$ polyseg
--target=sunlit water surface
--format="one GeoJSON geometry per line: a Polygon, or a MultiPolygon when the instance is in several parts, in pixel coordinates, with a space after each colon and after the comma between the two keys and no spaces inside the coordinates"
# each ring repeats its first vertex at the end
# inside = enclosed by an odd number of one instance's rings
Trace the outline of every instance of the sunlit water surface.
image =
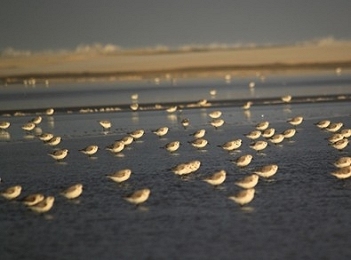
{"type": "MultiPolygon", "coordinates": [[[[57,113],[52,116],[43,115],[43,121],[33,133],[25,133],[20,127],[36,115],[30,114],[19,117],[2,116],[0,120],[11,122],[10,130],[1,132],[0,139],[1,190],[18,183],[24,188],[20,197],[12,202],[0,198],[0,259],[350,259],[351,221],[351,180],[340,181],[330,174],[335,168],[332,163],[341,156],[351,156],[350,146],[340,152],[330,146],[326,140],[331,134],[318,128],[313,124],[323,119],[344,123],[344,128],[351,128],[351,105],[349,101],[340,102],[266,105],[262,106],[253,105],[249,111],[244,111],[239,107],[219,107],[226,125],[216,130],[210,125],[208,115],[214,108],[187,109],[170,115],[164,110],[131,112],[127,111],[107,113],[57,113]],[[277,132],[293,127],[286,123],[288,119],[301,114],[305,118],[292,141],[285,141],[280,145],[271,145],[260,155],[249,147],[251,141],[244,136],[260,121],[267,119],[277,132]],[[270,180],[259,179],[254,200],[246,206],[240,207],[227,198],[241,190],[233,183],[262,165],[278,163],[278,173],[270,180]],[[38,192],[56,197],[54,207],[46,214],[39,215],[26,208],[19,200],[26,195],[38,192]],[[35,136],[42,132],[51,132],[63,138],[57,148],[67,148],[71,152],[62,164],[46,155],[54,149],[46,145],[35,136]],[[116,157],[103,148],[136,129],[144,129],[146,134],[116,157]],[[203,163],[198,171],[184,178],[176,175],[169,169],[175,165],[197,158],[203,163]],[[144,187],[152,189],[149,201],[137,207],[122,199],[131,192],[144,187]],[[200,128],[207,129],[206,137],[210,144],[203,150],[197,150],[188,143],[193,138],[189,135],[200,128]],[[79,182],[85,186],[82,196],[71,202],[59,194],[64,188],[79,182]],[[129,180],[119,186],[105,176],[121,168],[131,168],[133,172],[129,180]],[[221,168],[227,171],[227,181],[215,189],[202,180],[221,168]],[[242,137],[243,144],[239,151],[228,153],[218,146],[229,140],[242,137]],[[255,157],[249,166],[239,169],[231,160],[248,153],[255,157]],[[94,158],[89,158],[77,150],[96,143],[101,148],[94,158]],[[159,147],[178,139],[182,144],[177,153],[171,154],[159,147]],[[159,138],[150,131],[161,126],[167,126],[171,129],[165,138],[159,138]],[[105,118],[112,122],[112,128],[108,133],[103,132],[97,121],[105,118]],[[190,126],[185,130],[179,122],[184,118],[190,119],[190,126]]],[[[26,88],[20,85],[16,91],[3,86],[0,105],[2,110],[72,106],[91,106],[128,104],[132,93],[139,93],[139,103],[176,102],[195,101],[201,99],[240,99],[304,95],[347,95],[351,93],[351,76],[326,75],[313,77],[274,77],[263,82],[258,81],[251,92],[247,84],[254,79],[244,78],[228,83],[218,79],[177,81],[176,85],[169,83],[142,82],[116,87],[116,83],[102,83],[26,88]],[[210,89],[218,89],[215,98],[209,95],[210,89]]]]}

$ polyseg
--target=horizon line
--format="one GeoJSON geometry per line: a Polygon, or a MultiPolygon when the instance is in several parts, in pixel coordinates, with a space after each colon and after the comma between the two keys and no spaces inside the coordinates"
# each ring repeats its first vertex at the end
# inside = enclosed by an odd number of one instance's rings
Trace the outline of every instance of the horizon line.
{"type": "Polygon", "coordinates": [[[291,43],[264,43],[260,44],[254,43],[246,43],[240,42],[228,44],[229,43],[189,44],[185,44],[174,47],[161,44],[157,44],[153,46],[135,47],[127,48],[117,45],[109,43],[107,44],[98,43],[86,44],[80,44],[73,49],[58,49],[33,51],[16,49],[12,47],[7,47],[1,50],[0,51],[0,57],[13,57],[39,55],[72,54],[94,53],[107,54],[113,54],[133,52],[151,52],[153,53],[158,52],[162,53],[173,52],[209,51],[216,50],[245,49],[250,48],[262,48],[282,46],[292,46],[311,45],[322,46],[336,44],[350,41],[351,39],[336,39],[332,36],[328,36],[321,38],[315,38],[308,40],[291,43]]]}

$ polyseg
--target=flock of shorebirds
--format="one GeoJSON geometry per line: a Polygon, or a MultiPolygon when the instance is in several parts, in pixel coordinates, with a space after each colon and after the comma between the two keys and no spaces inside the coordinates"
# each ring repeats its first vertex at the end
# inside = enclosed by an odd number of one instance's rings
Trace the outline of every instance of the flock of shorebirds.
{"type": "MultiPolygon", "coordinates": [[[[258,154],[263,153],[270,143],[274,145],[280,145],[285,141],[291,141],[297,132],[297,128],[304,120],[303,116],[297,116],[286,120],[289,126],[285,131],[277,133],[276,129],[271,126],[269,121],[262,121],[254,125],[251,132],[244,134],[246,141],[250,142],[249,147],[258,154]]],[[[251,202],[255,196],[255,187],[258,183],[260,179],[269,179],[277,173],[279,168],[277,164],[267,164],[255,169],[250,175],[236,181],[235,184],[242,189],[228,198],[241,206],[245,205],[251,202]]],[[[320,129],[330,133],[330,137],[327,138],[329,144],[337,150],[342,150],[347,147],[351,133],[351,129],[343,128],[343,122],[332,122],[329,120],[323,120],[314,124],[320,129]]],[[[55,196],[45,196],[39,193],[34,193],[19,199],[33,211],[41,213],[48,212],[54,206],[55,196]]],[[[104,149],[116,155],[120,153],[128,146],[137,140],[143,137],[146,131],[143,129],[139,129],[132,132],[127,133],[124,137],[105,147],[104,149]]],[[[339,158],[334,164],[337,169],[330,174],[339,179],[351,178],[351,157],[344,156],[339,158]]],[[[171,170],[174,174],[181,176],[186,176],[199,170],[202,164],[200,160],[194,160],[181,163],[172,167],[171,170]]],[[[206,138],[206,129],[200,129],[190,135],[194,138],[187,143],[197,149],[205,149],[209,142],[206,138]]],[[[134,191],[130,196],[125,196],[125,200],[133,204],[139,205],[147,201],[151,193],[149,188],[134,191]]],[[[222,169],[212,173],[209,177],[202,179],[208,184],[216,187],[221,185],[226,179],[226,171],[222,169]]],[[[121,169],[107,176],[112,182],[121,183],[128,181],[132,174],[132,170],[127,168],[121,169]]],[[[77,199],[83,192],[83,186],[80,182],[63,190],[60,194],[68,199],[77,199]]],[[[9,200],[14,200],[20,197],[22,189],[22,185],[15,185],[2,190],[0,195],[9,200]]],[[[42,133],[37,137],[46,144],[55,148],[61,141],[61,137],[48,132],[42,133]]],[[[207,114],[210,119],[210,124],[217,129],[223,126],[225,123],[220,110],[213,110],[207,114]]],[[[244,141],[243,139],[233,139],[217,146],[222,149],[229,152],[238,151],[244,141]]],[[[248,153],[241,156],[231,161],[239,168],[246,168],[251,162],[254,156],[248,153]]],[[[67,157],[69,153],[68,149],[55,149],[48,155],[58,162],[62,161],[67,157]]],[[[27,132],[32,132],[42,121],[42,116],[37,116],[29,122],[22,125],[22,129],[27,132]]],[[[94,156],[100,148],[97,144],[93,144],[79,150],[82,153],[90,157],[94,156]]],[[[172,141],[161,147],[170,153],[176,153],[182,143],[179,141],[172,141]]],[[[169,127],[163,126],[151,132],[161,138],[163,138],[169,133],[169,127]]],[[[106,134],[110,131],[112,124],[109,120],[102,120],[98,122],[106,134]]],[[[11,125],[7,120],[0,122],[0,131],[8,131],[11,125]]],[[[186,129],[190,124],[190,120],[184,117],[181,121],[182,126],[186,129]]],[[[171,113],[177,112],[177,107],[169,107],[166,112],[171,113]]],[[[54,113],[53,109],[47,112],[48,115],[54,113]]],[[[248,108],[243,109],[248,109],[252,103],[247,103],[248,108]]]]}

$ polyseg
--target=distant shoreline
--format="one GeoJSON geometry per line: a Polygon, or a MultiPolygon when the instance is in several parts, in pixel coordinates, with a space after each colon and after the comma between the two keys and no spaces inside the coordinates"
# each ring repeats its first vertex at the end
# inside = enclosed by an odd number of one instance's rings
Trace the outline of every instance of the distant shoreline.
{"type": "MultiPolygon", "coordinates": [[[[101,113],[118,112],[134,112],[157,111],[166,111],[166,109],[173,106],[177,106],[180,110],[195,109],[212,108],[229,107],[241,109],[243,105],[247,103],[248,101],[253,102],[253,107],[258,106],[286,105],[299,104],[312,104],[319,103],[342,102],[351,102],[351,94],[343,94],[339,95],[319,95],[297,96],[288,102],[284,102],[281,97],[258,98],[252,99],[236,99],[214,100],[210,100],[204,106],[195,100],[193,101],[156,103],[140,103],[137,111],[132,111],[129,104],[116,104],[92,106],[82,106],[60,107],[55,107],[55,113],[72,114],[80,113],[81,114],[101,113]]],[[[46,107],[36,108],[12,109],[0,110],[0,116],[19,116],[32,115],[45,115],[46,107]]],[[[243,112],[248,112],[249,110],[243,110],[243,112]]]]}
{"type": "Polygon", "coordinates": [[[123,52],[109,53],[93,52],[54,54],[38,54],[26,56],[6,56],[0,57],[0,80],[6,84],[21,84],[26,80],[33,79],[37,81],[69,81],[110,80],[136,80],[154,78],[162,78],[203,77],[218,76],[222,77],[226,75],[237,76],[262,75],[274,73],[304,73],[334,71],[351,69],[351,41],[322,45],[277,46],[262,48],[248,48],[221,50],[193,51],[185,52],[123,52]]]}

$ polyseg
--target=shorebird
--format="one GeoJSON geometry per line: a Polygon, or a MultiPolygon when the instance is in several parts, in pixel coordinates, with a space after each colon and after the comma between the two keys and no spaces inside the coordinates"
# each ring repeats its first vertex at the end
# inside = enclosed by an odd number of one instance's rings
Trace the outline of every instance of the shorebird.
{"type": "Polygon", "coordinates": [[[248,86],[250,87],[248,88],[254,88],[255,86],[255,82],[253,81],[251,81],[248,86]]]}
{"type": "Polygon", "coordinates": [[[138,103],[133,103],[131,104],[130,105],[130,109],[133,111],[137,111],[139,107],[138,103]]]}
{"type": "Polygon", "coordinates": [[[0,124],[0,130],[5,130],[9,128],[11,124],[10,122],[6,121],[1,121],[0,124]]]}
{"type": "Polygon", "coordinates": [[[331,144],[331,146],[340,151],[341,150],[343,150],[348,145],[349,141],[347,138],[343,138],[345,139],[342,139],[336,142],[331,144]]]}
{"type": "Polygon", "coordinates": [[[90,145],[84,148],[79,150],[81,152],[84,154],[88,155],[89,157],[93,155],[98,151],[99,147],[96,145],[90,145]]]}
{"type": "Polygon", "coordinates": [[[252,104],[254,103],[250,101],[249,101],[245,103],[241,108],[245,110],[246,110],[250,109],[252,104]]]}
{"type": "Polygon", "coordinates": [[[171,142],[166,144],[163,148],[164,148],[169,152],[174,152],[178,150],[179,148],[181,143],[178,141],[173,141],[171,142]]]}
{"type": "Polygon", "coordinates": [[[234,139],[236,140],[232,140],[225,143],[221,145],[218,145],[218,146],[227,151],[232,151],[239,148],[242,144],[242,139],[234,139]]]}
{"type": "Polygon", "coordinates": [[[323,129],[327,128],[330,124],[332,122],[329,120],[322,120],[314,124],[318,127],[318,128],[323,129]]]}
{"type": "Polygon", "coordinates": [[[344,138],[348,138],[351,137],[351,129],[348,128],[346,129],[347,128],[343,129],[340,131],[340,134],[342,134],[344,138]]]}
{"type": "Polygon", "coordinates": [[[351,166],[345,166],[347,167],[339,168],[335,171],[330,174],[332,175],[339,179],[343,179],[350,178],[351,176],[351,166]]]}
{"type": "Polygon", "coordinates": [[[79,183],[74,185],[73,185],[62,191],[61,194],[62,195],[68,199],[74,199],[78,197],[82,194],[83,190],[83,185],[79,183]]]}
{"type": "Polygon", "coordinates": [[[343,125],[343,123],[341,122],[333,122],[335,123],[330,123],[328,127],[325,128],[325,130],[328,130],[326,131],[334,133],[340,130],[343,125]]]}
{"type": "Polygon", "coordinates": [[[103,131],[108,131],[110,130],[112,125],[110,121],[108,120],[102,120],[98,121],[101,126],[103,129],[103,131]]]}
{"type": "Polygon", "coordinates": [[[261,122],[260,122],[255,126],[257,130],[263,131],[267,129],[269,125],[269,122],[267,121],[263,121],[261,122]]]}
{"type": "Polygon", "coordinates": [[[123,143],[124,143],[125,146],[127,146],[131,144],[134,140],[134,138],[132,136],[128,135],[127,135],[122,138],[118,140],[115,141],[119,141],[123,143]]]}
{"type": "Polygon", "coordinates": [[[329,142],[332,143],[336,143],[338,141],[343,139],[345,137],[340,133],[335,133],[331,135],[328,139],[329,142]]]}
{"type": "Polygon", "coordinates": [[[186,163],[183,163],[179,164],[171,168],[171,170],[172,170],[174,174],[179,175],[186,175],[191,173],[191,170],[188,164],[186,163]]]}
{"type": "Polygon", "coordinates": [[[134,192],[130,195],[124,198],[127,200],[127,201],[133,204],[139,205],[139,204],[143,203],[148,200],[151,190],[147,188],[145,189],[138,190],[134,192]]]}
{"type": "Polygon", "coordinates": [[[190,135],[197,139],[199,138],[203,138],[205,136],[206,132],[206,131],[205,129],[202,129],[198,130],[195,132],[191,134],[190,135]]]}
{"type": "Polygon", "coordinates": [[[258,130],[254,130],[244,135],[246,136],[246,137],[252,140],[253,140],[257,139],[261,136],[262,132],[258,130]]]}
{"type": "Polygon", "coordinates": [[[262,133],[262,137],[267,138],[268,138],[272,137],[275,133],[275,129],[273,128],[269,128],[265,129],[262,133]]]}
{"type": "Polygon", "coordinates": [[[125,168],[127,169],[122,169],[117,171],[112,174],[107,176],[109,178],[115,182],[120,183],[121,183],[129,179],[131,175],[132,172],[131,169],[125,168]]]}
{"type": "Polygon", "coordinates": [[[281,99],[283,102],[287,103],[291,102],[292,96],[290,95],[284,95],[286,96],[282,96],[281,99]]]}
{"type": "Polygon", "coordinates": [[[204,181],[214,186],[217,186],[221,184],[225,181],[226,177],[226,172],[225,170],[221,170],[214,173],[214,174],[209,177],[204,179],[204,181]]]}
{"type": "Polygon", "coordinates": [[[50,146],[54,146],[58,145],[61,141],[62,140],[60,136],[55,136],[50,139],[51,140],[46,141],[46,145],[47,144],[50,146]]]}
{"type": "Polygon", "coordinates": [[[39,139],[42,141],[46,142],[53,138],[55,136],[51,133],[41,133],[43,134],[39,135],[39,139]]]}
{"type": "Polygon", "coordinates": [[[28,132],[32,131],[36,126],[34,123],[30,122],[27,123],[26,122],[23,126],[22,124],[22,129],[28,132]]]}
{"type": "Polygon", "coordinates": [[[125,144],[121,141],[115,141],[114,143],[106,147],[105,149],[112,152],[113,153],[118,153],[122,151],[125,147],[125,144]]]}
{"type": "Polygon", "coordinates": [[[344,156],[346,157],[342,157],[338,159],[334,162],[334,165],[338,168],[342,168],[348,166],[350,166],[351,164],[351,157],[350,157],[344,156]]]}
{"type": "Polygon", "coordinates": [[[171,168],[172,171],[177,175],[186,175],[194,172],[198,170],[201,165],[201,162],[197,160],[195,160],[188,162],[179,164],[174,167],[171,168]]]}
{"type": "Polygon", "coordinates": [[[257,185],[259,178],[259,176],[255,174],[251,174],[251,175],[245,177],[240,180],[235,182],[235,186],[236,185],[242,188],[247,189],[253,188],[257,185]]]}
{"type": "Polygon", "coordinates": [[[218,110],[214,110],[216,111],[213,111],[208,114],[209,116],[210,117],[214,119],[219,118],[222,114],[222,112],[218,110]]]}
{"type": "Polygon", "coordinates": [[[288,123],[294,126],[296,126],[300,125],[303,121],[304,118],[301,116],[298,116],[291,118],[287,120],[288,123]]]}
{"type": "Polygon", "coordinates": [[[251,148],[258,152],[259,152],[265,149],[268,145],[268,143],[267,142],[262,140],[259,140],[249,145],[250,147],[251,148]]]}
{"type": "Polygon", "coordinates": [[[211,125],[215,127],[215,129],[217,129],[222,126],[225,122],[223,119],[219,118],[215,119],[212,119],[210,123],[211,125]]]}
{"type": "Polygon", "coordinates": [[[37,193],[29,195],[22,199],[23,204],[27,206],[32,206],[40,202],[45,198],[43,194],[37,193]]]}
{"type": "Polygon", "coordinates": [[[169,113],[172,113],[176,111],[177,111],[177,106],[172,106],[168,108],[165,110],[169,113]]]}
{"type": "Polygon", "coordinates": [[[288,129],[287,129],[282,132],[282,136],[283,135],[285,139],[289,139],[293,137],[296,133],[296,129],[292,128],[288,129]]]}
{"type": "Polygon", "coordinates": [[[41,116],[37,116],[30,121],[30,122],[34,123],[36,125],[40,124],[42,121],[42,117],[41,116]]]}
{"type": "Polygon", "coordinates": [[[138,100],[139,95],[136,93],[134,94],[132,94],[131,97],[132,100],[138,100]]]}
{"type": "Polygon", "coordinates": [[[265,178],[269,178],[276,174],[276,173],[278,169],[278,165],[274,164],[270,164],[261,167],[253,172],[261,177],[265,178]]]}
{"type": "Polygon", "coordinates": [[[190,124],[190,123],[189,119],[186,118],[182,120],[181,123],[184,129],[186,129],[190,124]]]}
{"type": "Polygon", "coordinates": [[[57,161],[61,161],[62,160],[67,156],[69,152],[68,149],[64,149],[60,150],[56,150],[51,153],[47,154],[57,161]]]}
{"type": "Polygon", "coordinates": [[[253,158],[254,157],[250,154],[246,154],[246,155],[241,156],[234,161],[237,166],[240,167],[244,167],[250,164],[253,158]]]}
{"type": "Polygon", "coordinates": [[[49,196],[45,198],[45,199],[38,203],[34,205],[29,207],[32,210],[38,213],[44,213],[49,211],[53,206],[55,199],[53,196],[49,196]]]}
{"type": "Polygon", "coordinates": [[[273,135],[270,139],[269,137],[269,141],[275,144],[277,144],[281,143],[284,139],[284,135],[282,134],[277,134],[273,135]]]}
{"type": "Polygon", "coordinates": [[[207,99],[202,99],[198,101],[197,104],[199,106],[206,106],[207,104],[207,99]]]}
{"type": "Polygon", "coordinates": [[[192,146],[198,149],[204,148],[208,143],[208,141],[206,139],[200,138],[189,142],[192,146]]]}
{"type": "Polygon", "coordinates": [[[144,134],[145,131],[143,129],[139,129],[128,133],[130,136],[134,138],[134,140],[140,139],[144,134]]]}
{"type": "Polygon", "coordinates": [[[196,171],[200,168],[201,164],[202,163],[198,160],[193,160],[191,161],[190,161],[187,163],[189,167],[191,172],[195,172],[196,171]]]}
{"type": "Polygon", "coordinates": [[[52,108],[48,108],[45,112],[46,115],[50,116],[54,114],[54,109],[52,108]]]}
{"type": "Polygon", "coordinates": [[[246,189],[242,190],[235,195],[233,196],[227,197],[232,200],[241,206],[245,205],[251,202],[254,198],[255,190],[254,188],[249,188],[251,189],[246,189]]]}
{"type": "Polygon", "coordinates": [[[168,133],[169,129],[169,128],[165,126],[166,127],[161,127],[155,130],[152,130],[153,133],[159,137],[163,137],[164,136],[168,133]]]}
{"type": "Polygon", "coordinates": [[[18,185],[10,187],[5,190],[1,192],[1,195],[5,198],[9,200],[15,199],[16,198],[21,194],[22,188],[20,185],[18,185]]]}

